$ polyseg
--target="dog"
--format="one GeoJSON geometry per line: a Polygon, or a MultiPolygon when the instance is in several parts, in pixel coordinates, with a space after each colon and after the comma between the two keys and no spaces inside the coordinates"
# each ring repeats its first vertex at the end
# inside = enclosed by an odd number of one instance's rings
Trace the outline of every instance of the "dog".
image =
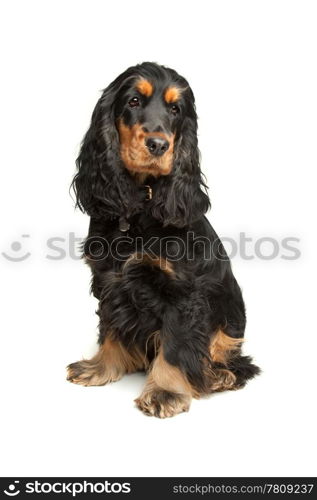
{"type": "Polygon", "coordinates": [[[188,410],[192,399],[211,393],[241,388],[260,371],[249,356],[242,355],[241,349],[246,323],[245,307],[241,291],[232,272],[229,259],[221,242],[205,216],[210,206],[206,183],[201,171],[197,137],[197,118],[193,93],[187,81],[174,70],[154,63],[146,62],[129,68],[115,79],[103,92],[93,112],[90,126],[83,140],[77,162],[77,170],[72,184],[76,197],[76,205],[90,216],[89,233],[83,245],[83,255],[92,272],[91,291],[99,302],[99,350],[92,359],[79,361],[68,366],[68,381],[85,386],[102,385],[119,380],[124,374],[142,371],[148,373],[144,389],[135,401],[138,408],[147,415],[166,418],[188,410]]]}

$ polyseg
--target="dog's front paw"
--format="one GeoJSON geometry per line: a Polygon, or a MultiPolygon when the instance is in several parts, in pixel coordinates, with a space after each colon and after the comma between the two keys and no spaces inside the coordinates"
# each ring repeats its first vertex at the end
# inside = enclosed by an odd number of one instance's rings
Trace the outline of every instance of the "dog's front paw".
{"type": "Polygon", "coordinates": [[[187,395],[178,394],[159,389],[154,389],[151,391],[147,391],[141,394],[135,401],[139,409],[149,416],[155,416],[159,418],[164,418],[171,417],[177,414],[188,411],[191,403],[191,397],[187,395]]]}

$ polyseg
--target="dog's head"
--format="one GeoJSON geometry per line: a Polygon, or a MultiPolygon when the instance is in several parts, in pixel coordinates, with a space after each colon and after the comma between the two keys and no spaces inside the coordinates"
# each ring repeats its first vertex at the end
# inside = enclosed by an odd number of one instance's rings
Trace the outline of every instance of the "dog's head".
{"type": "Polygon", "coordinates": [[[137,184],[155,182],[154,196],[147,208],[155,218],[167,225],[183,226],[196,219],[209,208],[208,196],[200,187],[205,187],[201,176],[197,143],[197,119],[193,93],[187,81],[173,70],[153,63],[144,63],[130,68],[120,75],[105,89],[94,110],[90,127],[84,139],[77,162],[78,172],[74,179],[74,184],[78,205],[92,216],[116,216],[124,214],[128,216],[140,210],[141,205],[136,194],[137,184]]]}
{"type": "Polygon", "coordinates": [[[125,167],[133,173],[150,174],[156,177],[170,174],[173,166],[174,146],[180,138],[182,120],[190,114],[194,120],[193,97],[186,81],[170,70],[163,69],[152,65],[144,65],[137,76],[129,81],[120,92],[115,108],[116,124],[119,132],[120,152],[125,167]]]}

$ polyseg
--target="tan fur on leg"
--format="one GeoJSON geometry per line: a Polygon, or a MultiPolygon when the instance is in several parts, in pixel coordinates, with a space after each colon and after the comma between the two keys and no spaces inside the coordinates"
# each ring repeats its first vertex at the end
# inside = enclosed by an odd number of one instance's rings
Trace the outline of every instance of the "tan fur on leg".
{"type": "Polygon", "coordinates": [[[224,368],[215,368],[211,367],[208,371],[208,377],[210,381],[210,392],[217,392],[235,389],[236,377],[233,372],[226,368],[228,361],[237,354],[244,339],[242,338],[232,338],[221,330],[218,330],[213,336],[210,343],[210,356],[212,361],[224,365],[224,368]]]}
{"type": "Polygon", "coordinates": [[[141,352],[136,348],[128,352],[122,344],[118,341],[106,338],[96,355],[91,360],[84,360],[71,364],[67,368],[68,374],[67,379],[74,383],[86,386],[99,385],[104,385],[110,382],[117,381],[126,373],[132,373],[146,368],[146,362],[141,352]]]}
{"type": "Polygon", "coordinates": [[[234,338],[227,335],[222,330],[218,330],[213,336],[211,340],[210,347],[210,354],[212,361],[224,364],[226,364],[229,358],[233,355],[235,351],[239,350],[244,339],[242,338],[234,338]]]}
{"type": "Polygon", "coordinates": [[[179,413],[189,410],[192,397],[197,395],[182,372],[177,367],[170,365],[164,358],[162,347],[157,357],[154,361],[144,389],[140,397],[135,400],[138,408],[146,414],[162,418],[170,417],[179,413]]]}
{"type": "Polygon", "coordinates": [[[213,371],[213,375],[211,389],[210,387],[211,392],[219,392],[228,390],[232,390],[235,388],[236,380],[236,376],[230,370],[224,369],[217,369],[213,371]]]}

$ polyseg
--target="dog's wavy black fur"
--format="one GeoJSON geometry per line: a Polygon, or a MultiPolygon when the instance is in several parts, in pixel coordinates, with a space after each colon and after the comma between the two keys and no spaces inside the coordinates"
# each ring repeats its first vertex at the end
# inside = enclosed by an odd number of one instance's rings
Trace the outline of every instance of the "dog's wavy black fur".
{"type": "MultiPolygon", "coordinates": [[[[204,394],[219,390],[240,388],[259,371],[248,356],[241,356],[241,343],[246,325],[245,309],[241,291],[233,275],[228,257],[217,235],[204,215],[210,207],[205,182],[200,169],[199,152],[197,142],[197,119],[193,93],[187,81],[173,70],[153,63],[144,63],[130,68],[120,75],[104,90],[94,110],[90,126],[84,138],[77,162],[77,171],[73,183],[79,208],[90,216],[89,233],[84,246],[85,257],[92,270],[92,292],[99,301],[100,332],[99,343],[102,348],[108,338],[119,343],[129,354],[137,349],[144,359],[144,369],[150,371],[161,348],[166,365],[176,368],[193,389],[193,394],[204,394]],[[152,135],[160,148],[166,138],[169,150],[158,157],[150,149],[148,140],[152,135]],[[213,384],[220,370],[231,373],[232,384],[213,384]],[[222,336],[216,356],[210,348],[220,331],[222,336]],[[137,245],[141,237],[146,253],[141,258],[137,245]],[[148,165],[135,156],[137,149],[142,157],[153,158],[148,165]],[[168,153],[171,159],[170,165],[159,163],[168,153]],[[206,249],[203,242],[208,242],[212,252],[206,256],[206,249]],[[152,198],[148,199],[151,188],[152,198]]],[[[84,367],[80,362],[69,366],[69,379],[76,382],[83,375],[84,367]]],[[[145,413],[166,416],[161,410],[161,399],[154,395],[154,410],[138,404],[145,413]]],[[[178,392],[167,387],[158,387],[169,394],[178,392]]]]}

